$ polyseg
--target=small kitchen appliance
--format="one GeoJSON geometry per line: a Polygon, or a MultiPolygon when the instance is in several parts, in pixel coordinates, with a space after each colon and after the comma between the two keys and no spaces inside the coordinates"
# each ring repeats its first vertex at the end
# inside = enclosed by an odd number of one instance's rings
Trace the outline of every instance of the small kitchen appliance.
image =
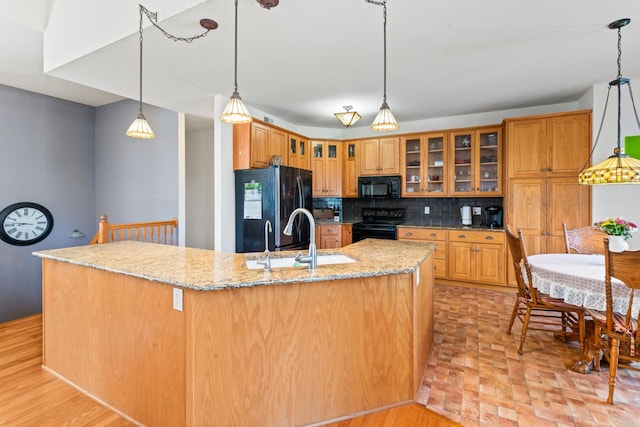
{"type": "Polygon", "coordinates": [[[495,228],[499,228],[503,227],[503,208],[499,206],[489,206],[485,208],[486,216],[486,222],[488,227],[495,228]]]}
{"type": "Polygon", "coordinates": [[[471,226],[472,224],[472,211],[470,206],[466,206],[461,207],[460,212],[461,210],[461,217],[462,225],[465,226],[471,226]]]}

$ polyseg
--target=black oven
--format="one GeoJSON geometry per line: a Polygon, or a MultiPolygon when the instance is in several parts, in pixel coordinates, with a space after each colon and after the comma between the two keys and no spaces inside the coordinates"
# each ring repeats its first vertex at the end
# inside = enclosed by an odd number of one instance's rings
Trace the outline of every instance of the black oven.
{"type": "Polygon", "coordinates": [[[405,212],[405,208],[364,208],[362,211],[363,221],[353,224],[352,229],[352,241],[355,242],[368,238],[385,239],[390,239],[395,240],[397,237],[397,225],[404,222],[405,212]]]}
{"type": "Polygon", "coordinates": [[[392,199],[400,197],[400,190],[401,176],[366,176],[358,178],[358,197],[362,199],[370,199],[379,198],[392,199]]]}

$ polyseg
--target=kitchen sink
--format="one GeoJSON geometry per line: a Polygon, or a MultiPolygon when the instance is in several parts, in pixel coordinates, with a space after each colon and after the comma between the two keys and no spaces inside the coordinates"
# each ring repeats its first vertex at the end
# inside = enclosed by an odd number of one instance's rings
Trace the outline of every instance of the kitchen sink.
{"type": "MultiPolygon", "coordinates": [[[[351,263],[356,262],[353,258],[340,254],[317,254],[317,266],[324,265],[351,263]]],[[[295,261],[295,257],[284,257],[280,258],[274,257],[271,260],[271,268],[302,267],[308,267],[308,264],[299,263],[295,261]]],[[[246,264],[248,269],[264,269],[264,265],[257,263],[264,258],[258,259],[247,259],[246,264]]]]}

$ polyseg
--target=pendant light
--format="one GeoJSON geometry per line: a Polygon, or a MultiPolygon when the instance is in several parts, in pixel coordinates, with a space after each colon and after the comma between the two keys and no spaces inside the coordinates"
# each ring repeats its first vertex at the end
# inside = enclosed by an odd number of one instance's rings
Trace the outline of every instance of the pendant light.
{"type": "Polygon", "coordinates": [[[622,86],[627,86],[629,92],[631,103],[638,127],[640,130],[640,123],[633,98],[630,80],[621,76],[621,28],[629,24],[631,19],[626,18],[612,22],[609,26],[610,29],[617,29],[618,33],[618,55],[617,59],[618,73],[616,79],[610,82],[608,89],[603,115],[597,137],[588,162],[591,160],[591,156],[597,145],[606,113],[611,87],[616,86],[618,95],[617,132],[617,144],[613,155],[594,166],[582,170],[578,176],[579,184],[588,185],[617,184],[640,184],[640,160],[636,159],[625,154],[621,147],[621,91],[622,86]]]}
{"type": "Polygon", "coordinates": [[[234,124],[246,123],[251,122],[252,118],[243,102],[238,92],[237,75],[237,60],[238,30],[237,32],[238,24],[238,0],[235,0],[235,49],[234,56],[235,54],[234,71],[234,91],[227,105],[220,118],[221,121],[234,124]]]}
{"type": "Polygon", "coordinates": [[[139,21],[139,110],[136,118],[126,132],[126,135],[135,138],[149,139],[155,136],[143,113],[142,102],[142,69],[143,47],[143,14],[147,16],[151,23],[163,33],[167,37],[175,41],[181,41],[189,43],[196,39],[206,36],[210,30],[215,30],[218,26],[217,22],[207,18],[201,19],[200,24],[206,31],[198,35],[191,37],[177,37],[168,33],[157,24],[157,12],[150,12],[147,8],[140,4],[139,9],[140,18],[139,21]]]}
{"type": "Polygon", "coordinates": [[[365,0],[367,2],[376,5],[383,6],[383,16],[384,56],[384,75],[383,73],[384,86],[383,101],[377,116],[371,126],[371,129],[375,131],[388,131],[397,130],[399,126],[387,103],[386,88],[386,66],[387,46],[386,37],[387,13],[386,0],[380,2],[372,0],[365,0]]]}
{"type": "Polygon", "coordinates": [[[349,111],[353,109],[352,105],[343,106],[345,112],[334,113],[334,116],[340,121],[343,126],[348,127],[352,126],[354,124],[361,118],[360,114],[355,111],[349,111]]]}

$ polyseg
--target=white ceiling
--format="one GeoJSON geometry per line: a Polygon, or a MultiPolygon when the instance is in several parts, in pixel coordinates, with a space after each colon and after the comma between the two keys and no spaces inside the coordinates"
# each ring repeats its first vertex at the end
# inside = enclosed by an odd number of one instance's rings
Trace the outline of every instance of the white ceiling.
{"type": "MultiPolygon", "coordinates": [[[[623,30],[623,76],[640,78],[640,2],[636,0],[531,0],[388,0],[388,22],[387,95],[389,105],[400,122],[484,112],[575,101],[593,84],[608,82],[616,77],[617,33],[606,26],[618,18],[631,18],[631,24],[623,30]]],[[[369,126],[382,102],[383,65],[382,8],[360,0],[283,0],[272,10],[262,9],[255,0],[239,0],[238,84],[241,96],[248,105],[300,126],[341,127],[331,113],[340,111],[343,105],[352,105],[364,117],[356,126],[369,126]]],[[[68,0],[23,0],[0,4],[0,83],[97,107],[126,97],[138,99],[138,2],[131,2],[131,29],[128,36],[45,74],[43,70],[43,34],[51,6],[68,0]]],[[[214,94],[230,95],[233,90],[233,0],[210,0],[171,18],[159,17],[159,24],[172,34],[186,36],[200,33],[199,18],[212,18],[220,24],[218,29],[190,44],[172,42],[145,21],[143,102],[212,119],[214,94]]],[[[153,12],[154,0],[142,3],[153,12]]],[[[92,37],[91,31],[76,37],[92,37]]],[[[77,16],[88,21],[91,16],[77,16]]]]}

